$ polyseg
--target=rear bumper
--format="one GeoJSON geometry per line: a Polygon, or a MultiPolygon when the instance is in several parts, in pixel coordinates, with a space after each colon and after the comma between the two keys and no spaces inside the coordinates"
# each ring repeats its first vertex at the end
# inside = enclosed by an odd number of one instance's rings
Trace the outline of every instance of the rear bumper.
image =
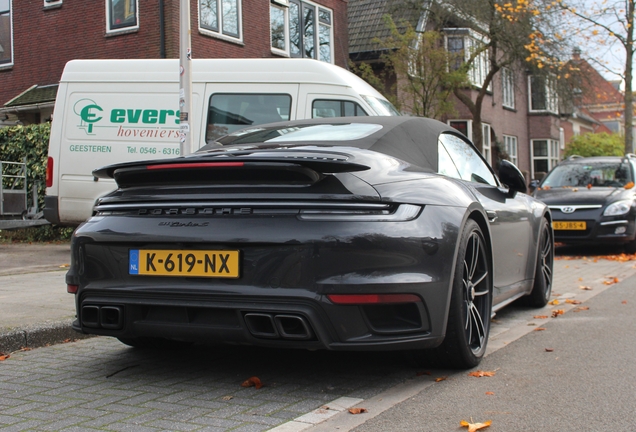
{"type": "Polygon", "coordinates": [[[95,217],[78,229],[73,237],[71,266],[66,283],[78,286],[76,301],[78,321],[76,331],[125,338],[156,337],[199,342],[222,342],[265,346],[351,350],[428,348],[440,344],[445,334],[457,238],[464,210],[450,207],[427,207],[418,218],[405,222],[321,222],[300,220],[295,217],[249,217],[240,219],[218,218],[207,224],[163,225],[170,218],[95,217]],[[238,250],[240,255],[240,277],[232,279],[196,277],[152,276],[129,274],[130,251],[139,249],[201,250],[212,249],[238,250]],[[328,299],[330,294],[414,294],[417,301],[358,305],[335,304],[328,299]]]}
{"type": "Polygon", "coordinates": [[[52,196],[46,195],[44,199],[45,205],[43,212],[44,218],[52,224],[60,225],[60,221],[58,205],[58,196],[52,196]]]}
{"type": "Polygon", "coordinates": [[[312,299],[297,297],[274,300],[267,296],[248,299],[230,296],[216,299],[187,298],[173,299],[146,296],[142,299],[131,296],[108,296],[95,292],[82,295],[78,303],[78,319],[74,324],[74,329],[83,333],[127,338],[150,337],[205,343],[215,343],[220,342],[269,347],[342,350],[392,350],[436,347],[444,339],[442,334],[435,335],[431,330],[430,317],[424,302],[395,305],[360,306],[356,305],[334,305],[325,298],[312,299]]]}

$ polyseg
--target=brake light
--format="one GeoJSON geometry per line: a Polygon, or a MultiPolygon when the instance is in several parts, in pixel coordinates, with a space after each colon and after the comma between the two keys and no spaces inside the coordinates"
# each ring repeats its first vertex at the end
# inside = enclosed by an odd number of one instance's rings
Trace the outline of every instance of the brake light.
{"type": "Polygon", "coordinates": [[[54,162],[53,158],[49,156],[47,160],[46,175],[45,177],[46,181],[46,187],[48,187],[49,188],[53,186],[53,180],[54,162]]]}
{"type": "Polygon", "coordinates": [[[148,165],[146,168],[149,170],[165,169],[198,168],[205,168],[228,167],[240,167],[244,166],[244,162],[201,162],[199,163],[180,163],[166,164],[148,165]]]}
{"type": "Polygon", "coordinates": [[[334,304],[372,304],[395,303],[412,303],[419,302],[422,300],[417,295],[411,294],[367,294],[345,295],[340,295],[332,294],[327,296],[334,304]]]}

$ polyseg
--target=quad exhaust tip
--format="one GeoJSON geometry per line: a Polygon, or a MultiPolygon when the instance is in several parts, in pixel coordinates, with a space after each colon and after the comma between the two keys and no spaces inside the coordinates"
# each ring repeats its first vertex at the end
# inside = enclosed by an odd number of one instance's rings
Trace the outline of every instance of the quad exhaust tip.
{"type": "Polygon", "coordinates": [[[281,314],[255,313],[247,313],[244,316],[247,327],[250,333],[257,338],[300,340],[309,340],[314,338],[314,335],[309,324],[305,318],[299,315],[281,314]]]}
{"type": "Polygon", "coordinates": [[[93,305],[84,305],[81,310],[81,321],[83,326],[91,328],[100,328],[112,330],[118,330],[123,328],[123,323],[124,315],[122,306],[115,306],[107,305],[103,306],[93,305]]]}

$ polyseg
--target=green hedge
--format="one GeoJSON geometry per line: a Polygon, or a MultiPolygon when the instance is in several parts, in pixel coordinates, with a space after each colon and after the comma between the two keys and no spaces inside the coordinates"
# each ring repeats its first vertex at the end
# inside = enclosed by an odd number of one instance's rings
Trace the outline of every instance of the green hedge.
{"type": "MultiPolygon", "coordinates": [[[[26,157],[27,167],[28,202],[32,206],[32,186],[38,182],[38,206],[41,211],[44,207],[44,199],[46,187],[46,169],[48,154],[48,147],[50,132],[50,123],[45,123],[25,126],[19,126],[0,128],[0,161],[23,162],[26,157]]],[[[41,227],[7,231],[1,231],[0,236],[0,241],[63,241],[69,239],[74,229],[52,226],[41,226],[41,227]]],[[[18,174],[17,168],[9,165],[4,170],[5,174],[18,174]]],[[[4,187],[10,186],[9,181],[5,181],[4,187]]],[[[16,184],[16,187],[21,187],[21,184],[16,184]]]]}

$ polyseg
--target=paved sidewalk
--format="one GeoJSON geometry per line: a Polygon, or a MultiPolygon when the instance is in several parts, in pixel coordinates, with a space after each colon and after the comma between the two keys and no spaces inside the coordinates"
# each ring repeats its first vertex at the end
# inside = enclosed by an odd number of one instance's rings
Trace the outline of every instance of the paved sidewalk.
{"type": "Polygon", "coordinates": [[[79,334],[73,331],[70,326],[75,315],[74,306],[74,297],[66,292],[65,276],[70,259],[70,243],[62,244],[0,244],[0,352],[7,353],[26,347],[33,348],[62,342],[66,340],[81,338],[79,334]]]}

